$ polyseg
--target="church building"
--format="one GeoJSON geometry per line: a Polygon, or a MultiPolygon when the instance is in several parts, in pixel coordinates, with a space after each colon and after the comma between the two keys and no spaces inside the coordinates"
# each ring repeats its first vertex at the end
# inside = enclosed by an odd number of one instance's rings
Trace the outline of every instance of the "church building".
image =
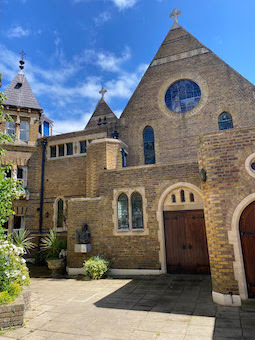
{"type": "Polygon", "coordinates": [[[94,255],[103,254],[111,261],[112,274],[123,275],[156,275],[168,273],[211,274],[213,288],[212,295],[214,302],[224,305],[240,305],[242,300],[255,297],[255,179],[255,87],[210,50],[178,23],[177,18],[180,12],[175,9],[171,15],[174,22],[119,119],[105,101],[105,88],[100,91],[101,97],[86,127],[81,131],[52,136],[51,132],[52,122],[43,113],[29,85],[22,68],[4,92],[8,98],[4,103],[4,110],[13,117],[14,122],[2,122],[0,127],[3,131],[16,136],[13,144],[6,145],[7,153],[1,160],[2,165],[13,162],[12,177],[24,179],[24,193],[13,204],[15,214],[7,226],[10,232],[14,229],[27,228],[37,239],[54,227],[58,233],[66,234],[68,243],[67,270],[70,275],[82,273],[83,261],[94,255]],[[91,247],[82,247],[77,240],[77,233],[85,222],[89,226],[91,237],[91,247]]]}

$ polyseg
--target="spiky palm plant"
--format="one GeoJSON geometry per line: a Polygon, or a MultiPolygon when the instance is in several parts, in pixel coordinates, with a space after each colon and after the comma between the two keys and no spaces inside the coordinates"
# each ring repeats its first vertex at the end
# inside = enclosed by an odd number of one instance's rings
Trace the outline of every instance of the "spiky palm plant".
{"type": "Polygon", "coordinates": [[[28,230],[22,229],[20,229],[13,232],[12,236],[14,244],[19,247],[22,247],[25,253],[27,254],[32,249],[36,246],[31,240],[33,240],[33,237],[29,237],[30,233],[28,230]]]}

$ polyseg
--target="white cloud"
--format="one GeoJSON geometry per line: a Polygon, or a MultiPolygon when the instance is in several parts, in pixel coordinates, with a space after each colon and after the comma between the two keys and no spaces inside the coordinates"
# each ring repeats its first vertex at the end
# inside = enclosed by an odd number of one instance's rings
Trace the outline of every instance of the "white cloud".
{"type": "Polygon", "coordinates": [[[124,9],[133,7],[137,2],[139,0],[111,0],[120,10],[124,10],[124,9]]]}
{"type": "Polygon", "coordinates": [[[105,11],[105,12],[100,13],[99,16],[94,18],[94,23],[95,21],[96,26],[101,26],[105,23],[109,21],[111,19],[111,15],[110,12],[105,11]]]}
{"type": "MultiPolygon", "coordinates": [[[[28,60],[26,60],[25,69],[25,73],[31,87],[39,102],[42,100],[47,104],[43,107],[46,112],[50,110],[55,113],[50,116],[55,122],[55,126],[54,130],[61,133],[83,129],[94,110],[97,102],[100,98],[99,92],[103,85],[107,89],[106,100],[110,103],[114,98],[119,99],[129,99],[148,65],[140,65],[132,72],[126,72],[122,64],[129,59],[131,54],[127,47],[121,56],[117,56],[109,51],[99,52],[92,50],[84,50],[79,55],[75,55],[68,63],[68,67],[59,63],[55,69],[49,68],[42,68],[41,66],[33,64],[28,60]],[[93,74],[81,80],[81,77],[76,77],[76,74],[81,74],[86,71],[88,63],[92,63],[98,67],[93,68],[93,74]],[[103,81],[104,71],[114,70],[115,73],[109,79],[109,73],[107,76],[108,81],[103,81]],[[86,108],[86,113],[79,108],[86,108]],[[59,116],[63,114],[63,119],[59,116]]],[[[19,55],[6,48],[5,46],[0,44],[0,70],[5,73],[3,79],[5,83],[9,83],[18,72],[18,65],[19,55]]]]}
{"type": "Polygon", "coordinates": [[[26,29],[24,29],[24,28],[20,26],[17,26],[12,28],[7,31],[7,37],[12,38],[17,38],[24,37],[30,35],[30,30],[26,29]]]}
{"type": "MultiPolygon", "coordinates": [[[[139,0],[108,0],[106,1],[110,1],[120,10],[124,10],[128,8],[132,8],[139,0]]],[[[84,2],[93,1],[91,0],[72,0],[74,4],[75,3],[80,3],[84,2]]]]}
{"type": "Polygon", "coordinates": [[[74,112],[81,117],[80,119],[74,118],[75,119],[61,120],[55,120],[54,122],[53,129],[53,133],[54,135],[58,134],[71,132],[76,131],[80,131],[84,129],[88,121],[91,116],[91,112],[89,113],[85,113],[81,110],[79,111],[74,112]]]}
{"type": "Polygon", "coordinates": [[[130,59],[131,55],[130,50],[127,46],[124,51],[121,56],[122,57],[116,57],[113,53],[109,52],[101,52],[97,53],[97,64],[105,71],[117,72],[120,71],[120,66],[125,62],[130,59]]]}

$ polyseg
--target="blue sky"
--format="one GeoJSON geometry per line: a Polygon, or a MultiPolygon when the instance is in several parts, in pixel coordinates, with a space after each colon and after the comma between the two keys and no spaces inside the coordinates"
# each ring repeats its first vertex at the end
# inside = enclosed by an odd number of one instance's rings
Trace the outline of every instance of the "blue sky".
{"type": "Polygon", "coordinates": [[[20,57],[19,52],[25,50],[25,73],[40,105],[44,109],[44,113],[55,122],[54,127],[55,133],[63,133],[84,128],[100,97],[98,92],[103,85],[108,91],[105,98],[114,112],[119,116],[123,110],[146,69],[166,35],[173,22],[169,15],[175,7],[183,12],[178,22],[204,44],[255,85],[255,71],[254,24],[255,0],[247,0],[240,5],[239,0],[123,0],[0,0],[0,72],[4,72],[2,91],[4,90],[19,70],[18,63],[20,57]]]}

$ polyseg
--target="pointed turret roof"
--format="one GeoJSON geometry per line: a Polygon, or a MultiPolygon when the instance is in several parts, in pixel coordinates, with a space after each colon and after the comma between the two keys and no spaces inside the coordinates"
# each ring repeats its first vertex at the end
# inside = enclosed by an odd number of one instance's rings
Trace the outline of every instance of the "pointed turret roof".
{"type": "Polygon", "coordinates": [[[8,106],[23,108],[30,109],[42,110],[38,103],[32,90],[29,84],[23,71],[24,70],[20,70],[19,73],[18,73],[4,92],[4,93],[8,99],[3,102],[3,105],[8,106]]]}
{"type": "MultiPolygon", "coordinates": [[[[101,126],[105,126],[106,124],[113,123],[117,122],[118,118],[117,117],[105,101],[104,98],[104,94],[102,94],[102,98],[98,101],[96,108],[85,128],[85,130],[89,129],[93,129],[97,128],[101,126]]],[[[101,93],[102,89],[100,92],[101,93]]]]}

